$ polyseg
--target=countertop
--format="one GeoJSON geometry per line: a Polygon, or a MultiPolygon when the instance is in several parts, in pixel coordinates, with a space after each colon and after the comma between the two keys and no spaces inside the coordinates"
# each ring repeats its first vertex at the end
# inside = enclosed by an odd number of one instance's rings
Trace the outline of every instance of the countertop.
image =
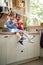
{"type": "MultiPolygon", "coordinates": [[[[0,35],[15,35],[15,32],[0,32],[0,35]]],[[[29,35],[34,34],[40,34],[40,32],[28,32],[29,35]]]]}
{"type": "MultiPolygon", "coordinates": [[[[28,28],[28,32],[27,30],[28,34],[39,34],[41,33],[35,30],[38,29],[43,29],[43,26],[29,26],[28,28]]],[[[4,29],[1,33],[0,31],[0,35],[14,35],[16,33],[14,32],[6,32],[6,29],[4,29]]]]}

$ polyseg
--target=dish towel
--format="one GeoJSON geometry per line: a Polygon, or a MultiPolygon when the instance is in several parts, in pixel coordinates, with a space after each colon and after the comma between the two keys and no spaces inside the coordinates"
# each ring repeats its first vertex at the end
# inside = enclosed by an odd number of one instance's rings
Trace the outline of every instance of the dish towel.
{"type": "Polygon", "coordinates": [[[43,48],[43,32],[41,32],[41,36],[40,43],[41,48],[43,48]]]}

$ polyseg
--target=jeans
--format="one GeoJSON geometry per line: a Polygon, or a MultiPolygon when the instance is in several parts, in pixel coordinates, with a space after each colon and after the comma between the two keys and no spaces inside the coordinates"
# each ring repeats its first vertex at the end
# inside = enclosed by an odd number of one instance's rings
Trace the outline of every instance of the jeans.
{"type": "Polygon", "coordinates": [[[20,32],[20,30],[16,28],[14,29],[13,27],[12,29],[8,28],[7,31],[8,32],[20,32]]]}

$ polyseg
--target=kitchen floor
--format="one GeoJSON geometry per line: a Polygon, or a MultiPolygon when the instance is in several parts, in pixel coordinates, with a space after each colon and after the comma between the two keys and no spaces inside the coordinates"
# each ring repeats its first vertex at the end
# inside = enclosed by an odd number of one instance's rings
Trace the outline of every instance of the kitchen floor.
{"type": "Polygon", "coordinates": [[[39,59],[41,60],[36,60],[28,63],[20,64],[21,65],[43,65],[43,59],[39,59]]]}
{"type": "MultiPolygon", "coordinates": [[[[43,59],[38,59],[40,60],[37,60],[30,62],[25,63],[21,64],[17,64],[20,65],[43,65],[43,59]]],[[[8,64],[11,65],[17,65],[15,64],[8,64]]]]}

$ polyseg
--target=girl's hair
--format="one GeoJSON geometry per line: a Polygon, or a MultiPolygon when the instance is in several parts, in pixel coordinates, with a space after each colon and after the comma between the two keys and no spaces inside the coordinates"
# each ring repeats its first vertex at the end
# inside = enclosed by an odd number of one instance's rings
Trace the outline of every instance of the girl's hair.
{"type": "Polygon", "coordinates": [[[22,3],[25,3],[23,0],[22,3]]]}
{"type": "Polygon", "coordinates": [[[16,13],[16,18],[19,17],[20,17],[20,15],[16,13]]]}

